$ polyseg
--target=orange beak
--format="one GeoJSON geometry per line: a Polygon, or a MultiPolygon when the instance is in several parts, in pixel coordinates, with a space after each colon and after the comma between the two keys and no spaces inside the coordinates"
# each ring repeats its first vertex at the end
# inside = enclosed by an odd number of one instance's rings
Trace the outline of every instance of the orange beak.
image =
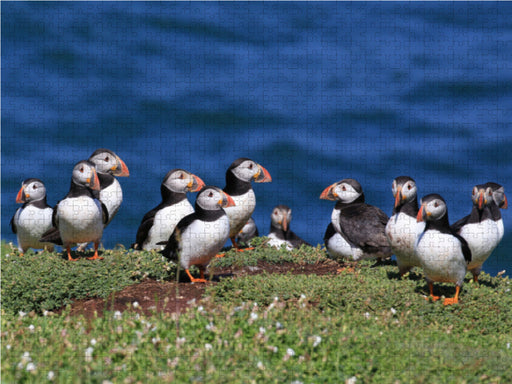
{"type": "Polygon", "coordinates": [[[99,179],[97,175],[97,173],[95,169],[92,169],[92,176],[90,181],[89,182],[89,187],[93,190],[100,190],[100,184],[99,179]]]}
{"type": "Polygon", "coordinates": [[[26,197],[24,191],[24,186],[22,186],[19,191],[16,198],[16,203],[25,203],[26,201],[26,197]]]}
{"type": "Polygon", "coordinates": [[[224,197],[221,205],[223,208],[235,206],[235,203],[232,197],[226,193],[224,192],[223,191],[224,197]]]}
{"type": "Polygon", "coordinates": [[[422,205],[419,210],[418,214],[417,215],[417,222],[421,222],[423,221],[424,211],[424,206],[422,205]]]}
{"type": "Polygon", "coordinates": [[[508,202],[506,197],[504,194],[504,199],[500,207],[502,209],[507,209],[508,207],[508,202]]]}
{"type": "Polygon", "coordinates": [[[484,199],[484,191],[482,190],[479,191],[478,205],[478,209],[481,210],[482,210],[484,199]]]}
{"type": "Polygon", "coordinates": [[[205,184],[198,176],[194,175],[192,175],[193,179],[194,180],[190,182],[188,186],[189,187],[191,192],[196,192],[201,190],[205,185],[205,184]]]}
{"type": "Polygon", "coordinates": [[[129,176],[129,172],[128,168],[124,162],[118,157],[117,158],[117,163],[118,163],[113,170],[113,175],[120,177],[127,177],[129,176]]]}
{"type": "Polygon", "coordinates": [[[336,184],[336,182],[325,189],[324,190],[321,194],[320,197],[320,199],[331,200],[336,200],[337,196],[333,191],[336,184]]]}
{"type": "Polygon", "coordinates": [[[400,204],[402,199],[402,195],[401,190],[402,192],[402,188],[400,185],[398,188],[397,186],[397,191],[396,193],[394,207],[397,208],[400,204]]]}
{"type": "Polygon", "coordinates": [[[272,180],[271,176],[269,173],[263,166],[259,165],[258,164],[259,170],[259,172],[255,175],[255,179],[254,181],[258,183],[265,182],[271,182],[272,180]]]}
{"type": "Polygon", "coordinates": [[[282,226],[284,231],[286,232],[288,230],[288,226],[287,217],[285,216],[282,221],[282,226]]]}

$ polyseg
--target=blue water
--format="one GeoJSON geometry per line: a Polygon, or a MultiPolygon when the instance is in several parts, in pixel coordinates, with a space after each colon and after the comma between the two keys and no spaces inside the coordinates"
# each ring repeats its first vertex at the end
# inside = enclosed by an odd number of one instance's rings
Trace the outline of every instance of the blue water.
{"type": "MultiPolygon", "coordinates": [[[[1,2],[2,74],[2,145],[2,239],[16,241],[7,224],[17,207],[14,201],[22,180],[33,176],[44,180],[52,206],[68,192],[72,166],[101,146],[114,150],[129,166],[131,177],[120,179],[126,199],[116,217],[103,234],[104,246],[131,245],[143,214],[160,202],[159,184],[168,170],[180,166],[200,176],[206,183],[224,187],[225,169],[238,157],[251,157],[269,170],[274,182],[254,186],[258,204],[254,216],[262,234],[267,234],[272,207],[283,202],[293,208],[292,229],[312,244],[321,243],[334,204],[318,199],[324,187],[347,176],[360,180],[368,202],[392,213],[391,181],[399,174],[415,177],[421,195],[437,192],[446,197],[451,222],[471,212],[471,187],[491,180],[501,183],[512,199],[512,3],[209,3],[1,2]]],[[[487,272],[512,271],[512,211],[503,211],[506,237],[483,267],[487,272]]]]}

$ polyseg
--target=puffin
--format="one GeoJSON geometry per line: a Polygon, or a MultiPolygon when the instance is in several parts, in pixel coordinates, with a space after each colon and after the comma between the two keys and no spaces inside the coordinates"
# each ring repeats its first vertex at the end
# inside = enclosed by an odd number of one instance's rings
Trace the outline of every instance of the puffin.
{"type": "Polygon", "coordinates": [[[192,283],[199,282],[205,283],[204,272],[211,259],[219,252],[229,237],[230,229],[229,219],[223,208],[233,207],[235,203],[233,198],[219,188],[212,186],[205,186],[197,196],[195,204],[195,211],[179,221],[161,253],[165,257],[170,260],[178,261],[187,274],[192,283]],[[200,269],[200,278],[194,278],[188,269],[194,264],[200,269]]]}
{"type": "Polygon", "coordinates": [[[473,203],[471,213],[454,223],[451,227],[452,231],[458,234],[464,238],[468,244],[471,251],[471,261],[466,268],[472,273],[474,282],[478,282],[478,277],[484,263],[501,240],[498,223],[493,216],[493,211],[499,215],[501,221],[501,215],[498,206],[494,200],[493,195],[493,189],[489,186],[482,184],[473,187],[471,199],[473,203]]]}
{"type": "Polygon", "coordinates": [[[10,221],[11,229],[17,236],[18,249],[21,257],[29,248],[40,249],[44,248],[53,253],[54,247],[52,243],[39,241],[43,233],[52,228],[52,220],[53,208],[47,204],[46,195],[46,188],[44,184],[40,179],[34,178],[30,178],[23,181],[16,198],[16,203],[23,204],[22,207],[18,208],[10,221]]]}
{"type": "Polygon", "coordinates": [[[292,209],[285,205],[278,205],[273,210],[271,216],[271,222],[270,231],[267,237],[270,239],[268,245],[279,248],[285,243],[287,251],[296,248],[300,248],[301,245],[305,245],[312,246],[290,230],[290,224],[292,217],[292,209]]]}
{"type": "Polygon", "coordinates": [[[498,208],[503,209],[508,209],[508,202],[504,191],[504,187],[499,184],[492,182],[487,182],[484,187],[489,187],[492,189],[493,197],[495,204],[490,206],[492,214],[493,220],[498,224],[499,242],[503,238],[504,232],[504,227],[502,218],[500,212],[498,208]]]}
{"type": "Polygon", "coordinates": [[[254,211],[256,204],[256,200],[254,192],[252,188],[251,181],[258,183],[271,182],[272,179],[268,171],[261,165],[247,158],[239,158],[232,163],[226,172],[226,185],[223,191],[232,197],[235,203],[234,206],[227,207],[225,211],[229,219],[230,227],[230,231],[229,236],[235,249],[241,251],[236,241],[236,237],[247,222],[254,211]]]}
{"type": "Polygon", "coordinates": [[[123,195],[120,183],[115,177],[129,177],[129,170],[125,163],[115,153],[107,149],[101,148],[96,150],[96,151],[87,159],[95,165],[100,185],[99,195],[95,196],[106,206],[109,214],[109,218],[106,226],[110,223],[117,213],[123,200],[123,195]]]}
{"type": "Polygon", "coordinates": [[[100,191],[100,182],[95,168],[95,164],[87,160],[82,160],[75,165],[73,169],[70,189],[67,195],[63,199],[58,202],[53,211],[52,220],[53,227],[42,235],[41,241],[51,241],[64,246],[67,251],[68,260],[78,260],[71,257],[71,246],[77,243],[83,243],[94,242],[94,255],[87,259],[94,260],[103,258],[98,256],[98,247],[102,237],[104,227],[108,220],[108,210],[104,204],[97,198],[94,191],[100,191]]]}
{"type": "Polygon", "coordinates": [[[332,226],[328,226],[324,238],[324,242],[328,251],[331,256],[356,261],[367,259],[377,259],[378,263],[384,259],[389,258],[392,253],[385,234],[385,228],[389,218],[383,211],[376,207],[365,203],[365,197],[360,183],[354,179],[347,178],[333,184],[326,188],[320,195],[320,199],[337,201],[331,216],[331,222],[332,226]]]}
{"type": "Polygon", "coordinates": [[[408,176],[399,176],[392,181],[392,192],[395,199],[392,215],[388,221],[385,230],[386,237],[392,250],[396,257],[400,275],[402,276],[414,267],[422,267],[419,259],[414,251],[414,247],[418,234],[424,230],[425,222],[417,223],[417,216],[419,209],[417,198],[417,187],[414,179],[408,176]]]}
{"type": "Polygon", "coordinates": [[[236,238],[236,243],[240,246],[243,244],[247,245],[251,239],[252,239],[259,236],[259,232],[255,222],[253,218],[251,217],[240,231],[236,238]]]}
{"type": "Polygon", "coordinates": [[[182,169],[173,169],[167,173],[162,182],[160,188],[162,199],[161,203],[145,214],[138,229],[135,242],[131,247],[135,249],[154,250],[163,250],[163,246],[157,243],[167,241],[173,232],[175,227],[180,220],[195,211],[186,196],[186,192],[196,192],[201,190],[205,184],[199,177],[189,172],[182,169]]]}
{"type": "Polygon", "coordinates": [[[415,246],[415,251],[420,260],[429,288],[430,296],[435,302],[440,297],[433,294],[433,282],[446,282],[456,284],[456,290],[454,298],[444,298],[444,305],[449,305],[457,303],[461,287],[467,270],[467,266],[471,261],[472,257],[470,248],[464,238],[453,231],[449,224],[447,205],[444,199],[438,194],[431,194],[424,196],[421,200],[421,206],[418,212],[417,218],[417,222],[426,221],[425,229],[419,234],[415,246]]]}

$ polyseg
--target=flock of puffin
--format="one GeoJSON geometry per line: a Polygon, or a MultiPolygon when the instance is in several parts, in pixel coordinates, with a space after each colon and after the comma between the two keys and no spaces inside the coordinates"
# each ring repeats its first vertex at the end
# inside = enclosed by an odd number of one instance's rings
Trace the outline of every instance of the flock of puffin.
{"type": "MultiPolygon", "coordinates": [[[[491,182],[474,186],[472,193],[472,209],[470,214],[450,226],[446,202],[439,194],[425,195],[418,204],[416,183],[411,177],[401,176],[393,180],[392,191],[395,201],[391,219],[379,208],[366,203],[361,185],[355,179],[344,179],[329,186],[320,194],[320,199],[336,201],[324,238],[326,249],[332,258],[350,260],[375,259],[379,262],[395,253],[399,271],[402,276],[414,267],[423,268],[432,300],[440,299],[433,292],[433,282],[448,282],[456,284],[455,297],[444,299],[444,304],[457,303],[460,290],[467,270],[471,271],[476,282],[483,264],[503,237],[504,231],[500,210],[508,207],[503,186],[491,182]]],[[[135,242],[131,247],[136,250],[158,250],[168,259],[179,261],[192,282],[206,282],[203,271],[230,238],[235,250],[242,251],[241,246],[259,234],[252,217],[257,201],[251,183],[272,182],[270,174],[263,166],[247,158],[240,158],[233,162],[226,171],[226,185],[224,189],[206,185],[199,177],[182,169],[175,169],[168,172],[161,185],[162,202],[145,214],[138,229],[135,242]],[[186,197],[187,192],[198,192],[194,208],[186,197]],[[200,278],[194,278],[188,270],[193,264],[199,268],[200,278]]],[[[23,203],[11,220],[12,230],[17,236],[19,250],[22,255],[29,248],[53,250],[53,243],[66,248],[68,260],[77,260],[71,257],[71,247],[77,245],[83,250],[89,242],[94,244],[94,255],[88,259],[99,259],[98,248],[105,228],[115,216],[123,199],[121,187],[116,177],[130,176],[128,167],[115,153],[107,149],[98,149],[86,160],[78,162],[73,169],[69,193],[53,208],[47,204],[45,184],[39,179],[32,178],[24,180],[16,198],[16,203],[23,203]]],[[[287,205],[277,205],[272,212],[268,244],[277,247],[285,246],[288,250],[308,244],[290,230],[291,210],[287,205]]]]}

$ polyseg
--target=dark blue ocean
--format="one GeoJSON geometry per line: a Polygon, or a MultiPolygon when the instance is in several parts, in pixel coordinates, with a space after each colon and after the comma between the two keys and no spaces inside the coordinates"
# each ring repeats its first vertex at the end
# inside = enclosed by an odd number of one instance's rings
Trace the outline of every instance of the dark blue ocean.
{"type": "MultiPolygon", "coordinates": [[[[226,168],[238,157],[248,157],[262,164],[272,175],[273,183],[253,185],[258,200],[254,217],[262,234],[268,234],[270,212],[276,204],[286,204],[293,208],[292,230],[313,244],[321,243],[334,203],[318,199],[324,187],[349,176],[361,182],[368,202],[391,214],[393,203],[390,184],[395,176],[408,175],[416,179],[420,195],[437,192],[447,199],[451,223],[470,212],[472,186],[489,181],[501,183],[512,199],[512,3],[407,3],[305,3],[95,2],[1,2],[1,239],[16,241],[8,223],[17,206],[14,202],[22,180],[31,177],[42,178],[48,189],[48,201],[52,206],[68,192],[73,165],[102,146],[113,150],[129,165],[130,178],[120,178],[125,198],[118,215],[104,232],[104,247],[132,244],[142,215],[160,202],[160,183],[170,168],[184,168],[200,176],[206,183],[224,187],[226,168]]],[[[483,268],[492,275],[504,269],[512,275],[512,209],[502,211],[506,236],[483,268]]]]}

